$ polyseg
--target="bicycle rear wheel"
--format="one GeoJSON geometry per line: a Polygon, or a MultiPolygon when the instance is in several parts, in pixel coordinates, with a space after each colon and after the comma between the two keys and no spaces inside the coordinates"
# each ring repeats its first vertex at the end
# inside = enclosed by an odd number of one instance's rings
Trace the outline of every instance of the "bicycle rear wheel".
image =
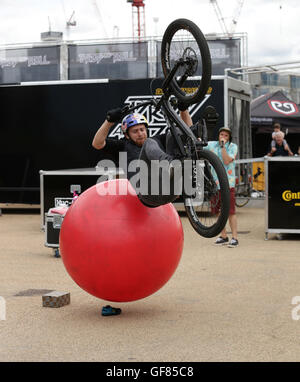
{"type": "Polygon", "coordinates": [[[206,39],[197,25],[191,21],[186,19],[177,19],[168,26],[163,36],[161,47],[161,56],[162,70],[166,78],[177,62],[182,62],[170,83],[170,88],[172,92],[178,100],[187,104],[198,103],[204,98],[209,88],[211,76],[211,58],[209,48],[206,39]]]}
{"type": "Polygon", "coordinates": [[[250,197],[246,196],[247,197],[240,197],[236,196],[235,205],[240,208],[244,206],[250,201],[250,197]]]}
{"type": "Polygon", "coordinates": [[[185,209],[190,222],[194,229],[203,237],[210,238],[218,235],[225,226],[229,216],[230,200],[230,193],[227,175],[224,167],[221,161],[214,153],[207,150],[201,150],[198,154],[197,162],[193,160],[193,187],[195,190],[191,196],[185,196],[185,209]],[[195,176],[197,172],[197,179],[195,182],[195,176]]]}

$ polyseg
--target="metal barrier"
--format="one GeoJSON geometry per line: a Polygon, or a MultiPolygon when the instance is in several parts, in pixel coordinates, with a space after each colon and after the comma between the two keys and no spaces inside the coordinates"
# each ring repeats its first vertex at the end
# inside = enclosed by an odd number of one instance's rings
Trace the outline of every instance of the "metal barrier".
{"type": "Polygon", "coordinates": [[[240,159],[236,160],[236,184],[235,188],[236,200],[236,207],[242,207],[248,203],[250,199],[264,199],[265,197],[264,167],[264,157],[257,158],[252,158],[240,159]]]}

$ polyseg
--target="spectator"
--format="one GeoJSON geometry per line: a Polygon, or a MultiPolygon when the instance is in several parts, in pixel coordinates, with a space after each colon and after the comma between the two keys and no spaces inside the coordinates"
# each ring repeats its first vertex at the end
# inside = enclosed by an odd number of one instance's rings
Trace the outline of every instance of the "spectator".
{"type": "Polygon", "coordinates": [[[271,142],[271,149],[269,153],[268,152],[268,156],[293,156],[293,152],[291,151],[289,146],[284,138],[284,133],[280,131],[279,131],[275,133],[274,138],[275,142],[275,146],[273,148],[271,142]]]}
{"type": "MultiPolygon", "coordinates": [[[[226,171],[228,178],[230,190],[230,200],[229,223],[232,233],[232,239],[229,241],[227,234],[226,227],[222,230],[221,235],[215,242],[216,245],[226,245],[231,248],[236,248],[239,244],[237,237],[237,220],[235,208],[235,161],[238,149],[237,145],[232,142],[232,133],[230,129],[226,127],[223,127],[219,129],[218,141],[209,141],[207,149],[213,152],[218,156],[222,163],[226,171]]],[[[220,207],[216,206],[216,210],[220,207]]]]}
{"type": "MultiPolygon", "coordinates": [[[[276,133],[281,132],[281,127],[280,123],[275,123],[273,126],[272,140],[271,143],[271,151],[272,153],[272,149],[275,148],[276,144],[276,139],[275,141],[276,133]]],[[[287,143],[285,139],[283,141],[283,145],[286,145],[287,143]]],[[[283,139],[285,135],[282,131],[283,137],[283,139]]]]}
{"type": "Polygon", "coordinates": [[[273,139],[275,139],[275,134],[280,131],[281,131],[281,124],[279,123],[274,123],[273,127],[272,138],[273,139]]]}

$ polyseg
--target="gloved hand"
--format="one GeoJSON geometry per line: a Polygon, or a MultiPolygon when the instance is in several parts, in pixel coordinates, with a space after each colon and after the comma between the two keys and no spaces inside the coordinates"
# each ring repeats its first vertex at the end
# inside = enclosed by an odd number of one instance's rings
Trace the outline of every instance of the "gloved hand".
{"type": "Polygon", "coordinates": [[[117,108],[115,109],[109,110],[107,113],[106,119],[108,122],[115,123],[119,122],[122,119],[123,115],[123,110],[121,108],[117,108]]]}
{"type": "Polygon", "coordinates": [[[177,106],[180,111],[184,111],[188,110],[188,106],[187,104],[180,101],[178,101],[177,106]]]}

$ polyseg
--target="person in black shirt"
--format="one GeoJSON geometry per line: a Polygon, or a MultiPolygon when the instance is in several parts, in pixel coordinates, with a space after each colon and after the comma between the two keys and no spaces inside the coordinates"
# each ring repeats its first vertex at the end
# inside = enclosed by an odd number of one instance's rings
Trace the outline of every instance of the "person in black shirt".
{"type": "Polygon", "coordinates": [[[293,152],[291,151],[289,146],[284,138],[284,133],[282,133],[281,131],[277,131],[274,136],[275,144],[273,147],[271,144],[271,149],[269,153],[268,152],[268,156],[293,156],[293,152]]]}
{"type": "MultiPolygon", "coordinates": [[[[178,197],[178,194],[174,194],[174,186],[169,194],[163,194],[161,190],[162,179],[168,179],[169,182],[172,177],[172,162],[175,156],[175,146],[172,135],[163,134],[148,138],[148,122],[142,114],[134,113],[123,117],[122,109],[119,108],[108,111],[106,119],[96,133],[91,146],[99,150],[105,148],[111,152],[125,153],[126,160],[119,164],[123,169],[129,181],[136,189],[135,175],[142,173],[142,168],[138,165],[142,159],[148,166],[147,176],[148,180],[147,184],[148,188],[146,193],[137,192],[138,196],[142,203],[149,207],[156,207],[160,205],[172,202],[178,197]],[[158,182],[160,183],[158,196],[151,194],[150,187],[152,182],[150,166],[152,165],[152,161],[157,161],[160,163],[166,162],[168,166],[160,170],[158,182]],[[107,138],[109,131],[113,125],[122,120],[121,128],[125,137],[119,140],[107,138]],[[169,177],[163,177],[167,172],[169,177]]],[[[191,118],[188,111],[184,105],[179,105],[180,113],[182,119],[188,126],[192,125],[191,118]]]]}

